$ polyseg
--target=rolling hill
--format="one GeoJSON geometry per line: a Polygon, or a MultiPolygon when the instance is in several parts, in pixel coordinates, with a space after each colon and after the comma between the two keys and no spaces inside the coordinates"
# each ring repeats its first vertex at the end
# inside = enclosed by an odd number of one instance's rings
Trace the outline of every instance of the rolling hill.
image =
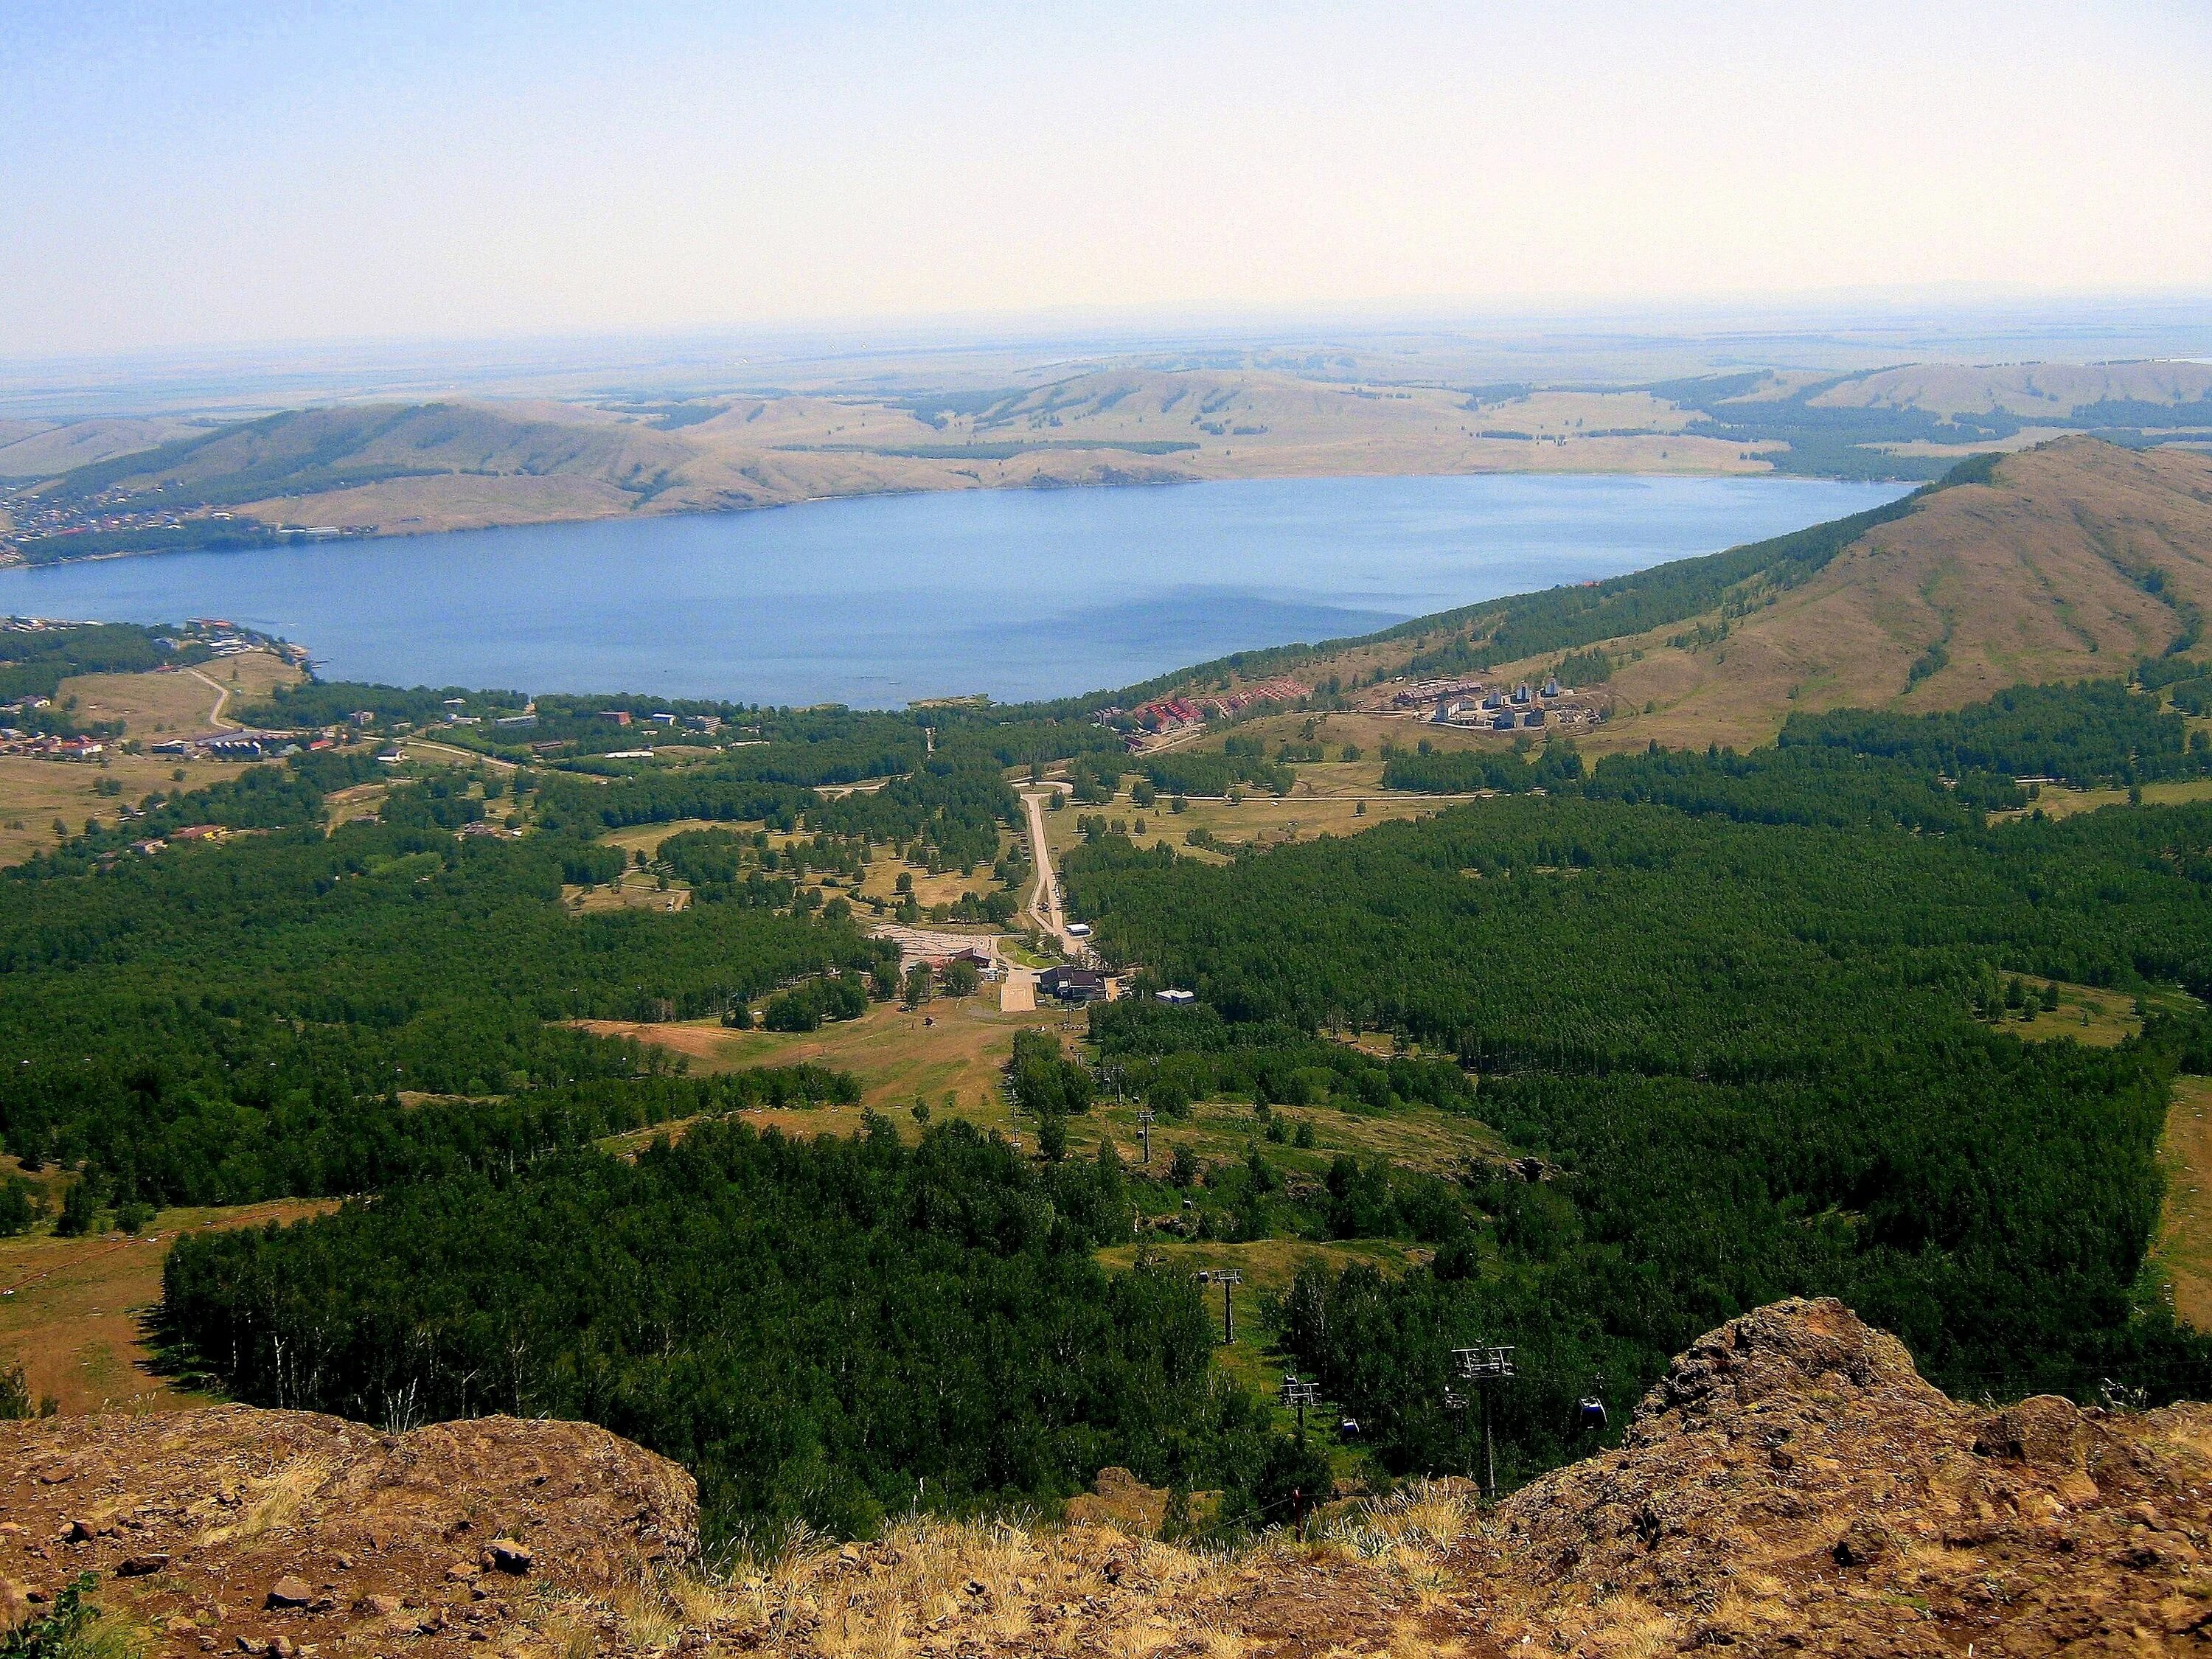
{"type": "Polygon", "coordinates": [[[2071,435],[2008,456],[1985,455],[1893,506],[1792,535],[1595,584],[1486,603],[1316,650],[1252,653],[1238,670],[1247,678],[1292,670],[1310,681],[1475,669],[1507,679],[1539,677],[1570,651],[1601,654],[1610,665],[1613,715],[1585,746],[1599,750],[1721,743],[1744,749],[1772,739],[1790,714],[1849,706],[1921,713],[1957,708],[2016,684],[2125,677],[2137,660],[2197,644],[2212,599],[2212,454],[2173,446],[2142,450],[2071,435]]]}
{"type": "Polygon", "coordinates": [[[2195,636],[2203,607],[2212,603],[2212,457],[2178,449],[2133,452],[2091,438],[2064,438],[1996,463],[1985,482],[1960,483],[1927,496],[1910,514],[1869,530],[1798,588],[1761,595],[1747,615],[1695,627],[1670,626],[1608,648],[1642,654],[1618,672],[1619,735],[1636,741],[1754,743],[1771,738],[1788,713],[1850,706],[1924,711],[1958,707],[2017,684],[2124,676],[2133,663],[2195,636]]]}
{"type": "Polygon", "coordinates": [[[662,512],[728,510],[858,494],[1261,477],[1523,471],[1758,473],[1926,480],[1972,453],[2027,449],[2057,434],[2090,431],[2130,447],[2212,445],[2212,365],[2185,362],[2003,365],[1917,364],[1838,376],[1788,368],[1753,368],[1640,385],[1452,384],[1410,349],[1359,380],[1341,362],[1141,361],[1034,366],[1000,387],[760,392],[656,403],[632,399],[343,403],[210,427],[173,418],[0,423],[0,479],[29,480],[9,509],[26,539],[173,515],[228,511],[273,526],[334,526],[378,535],[662,512]]]}
{"type": "Polygon", "coordinates": [[[123,454],[141,453],[197,429],[189,422],[168,416],[127,417],[67,421],[0,420],[0,480],[35,480],[50,477],[64,471],[94,465],[123,454]]]}

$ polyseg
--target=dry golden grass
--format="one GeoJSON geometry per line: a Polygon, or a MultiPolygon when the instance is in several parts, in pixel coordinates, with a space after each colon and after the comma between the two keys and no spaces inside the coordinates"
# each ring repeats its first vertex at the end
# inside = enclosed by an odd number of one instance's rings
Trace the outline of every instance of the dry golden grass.
{"type": "MultiPolygon", "coordinates": [[[[843,891],[858,901],[879,898],[890,904],[897,901],[896,883],[901,874],[908,877],[915,902],[923,907],[953,902],[965,894],[982,896],[998,889],[988,863],[964,877],[957,870],[930,873],[926,866],[897,859],[886,849],[880,848],[866,867],[860,887],[823,885],[826,892],[843,891]]],[[[627,854],[642,850],[649,860],[658,857],[659,846],[672,836],[688,831],[720,829],[750,836],[765,827],[757,821],[742,823],[702,820],[680,820],[669,823],[634,826],[607,832],[599,838],[603,844],[621,848],[627,854]]],[[[781,853],[811,837],[770,831],[769,844],[781,853]]],[[[1015,838],[1009,833],[1001,833],[1000,852],[1013,845],[1015,838]]],[[[810,876],[810,884],[820,884],[819,876],[810,876]]]]}
{"type": "Polygon", "coordinates": [[[663,890],[654,876],[635,870],[628,870],[615,882],[586,889],[573,884],[562,885],[562,904],[575,915],[637,910],[668,914],[688,908],[691,896],[688,888],[673,883],[663,890]]]}
{"type": "Polygon", "coordinates": [[[2180,1077],[2174,1080],[2161,1148],[2168,1182],[2155,1259],[2165,1283],[2172,1285],[2172,1304],[2179,1316],[2201,1330],[2212,1331],[2212,1079],[2180,1077]]]}
{"type": "Polygon", "coordinates": [[[304,1455],[284,1462],[250,1486],[234,1519],[202,1530],[197,1541],[201,1545],[246,1544],[290,1525],[309,1498],[325,1482],[332,1470],[327,1461],[304,1455]]]}
{"type": "MultiPolygon", "coordinates": [[[[830,1023],[812,1034],[732,1030],[711,1020],[643,1024],[623,1022],[581,1022],[581,1028],[660,1045],[687,1055],[695,1073],[810,1062],[853,1072],[861,1084],[863,1105],[910,1119],[905,1109],[920,1098],[935,1112],[950,1110],[989,1127],[1010,1127],[1012,1120],[999,1096],[1000,1069],[1011,1056],[1014,1031],[1058,1016],[1000,1014],[988,993],[957,1001],[939,999],[915,1012],[889,1004],[876,1005],[857,1019],[830,1023]]],[[[764,1115],[775,1121],[788,1117],[811,1133],[856,1127],[859,1109],[824,1108],[804,1113],[764,1115]]]]}
{"type": "Polygon", "coordinates": [[[63,682],[63,697],[74,696],[79,701],[75,717],[82,722],[122,720],[128,738],[146,740],[173,735],[201,735],[222,729],[210,717],[218,701],[231,701],[190,672],[173,670],[146,673],[87,675],[63,682]]]}
{"type": "Polygon", "coordinates": [[[593,519],[629,512],[635,499],[609,479],[535,474],[504,477],[447,476],[391,480],[356,489],[305,496],[281,497],[250,504],[240,510],[272,524],[310,522],[319,525],[373,527],[387,535],[593,519]]]}
{"type": "MultiPolygon", "coordinates": [[[[334,1207],[325,1200],[283,1200],[230,1208],[175,1209],[158,1214],[147,1236],[134,1240],[107,1234],[64,1239],[45,1231],[0,1240],[0,1287],[13,1293],[0,1298],[0,1358],[23,1362],[31,1393],[56,1399],[64,1413],[73,1414],[105,1409],[162,1410],[204,1404],[204,1397],[179,1389],[152,1370],[145,1318],[161,1299],[162,1264],[177,1235],[185,1231],[287,1221],[334,1207]]],[[[50,1214],[58,1205],[62,1182],[50,1170],[33,1179],[46,1190],[50,1214]]],[[[0,1164],[9,1175],[18,1172],[14,1158],[0,1164]]]]}
{"type": "Polygon", "coordinates": [[[266,696],[276,685],[298,683],[304,674],[270,653],[258,650],[211,660],[184,672],[189,678],[195,674],[228,691],[231,696],[224,709],[226,715],[235,719],[240,705],[266,696]]]}
{"type": "MultiPolygon", "coordinates": [[[[1182,813],[1170,811],[1164,797],[1152,809],[1137,809],[1125,792],[1107,805],[1070,806],[1060,812],[1045,814],[1048,848],[1057,861],[1080,842],[1076,820],[1094,814],[1124,822],[1139,847],[1167,846],[1181,854],[1219,862],[1224,855],[1189,844],[1188,836],[1195,830],[1227,843],[1273,845],[1315,839],[1324,834],[1345,837],[1382,823],[1426,817],[1450,804],[1447,799],[1392,794],[1377,790],[1371,793],[1250,795],[1234,805],[1224,800],[1191,799],[1182,813]],[[1134,832],[1140,819],[1144,833],[1134,832]]],[[[1323,787],[1338,781],[1323,777],[1323,787]]]]}
{"type": "MultiPolygon", "coordinates": [[[[147,795],[198,788],[238,774],[236,763],[115,753],[103,765],[0,756],[0,865],[19,862],[34,851],[53,848],[64,837],[52,828],[58,817],[70,836],[82,832],[91,816],[111,823],[118,805],[140,803],[147,795]],[[120,786],[119,794],[102,795],[98,788],[102,781],[120,786]]],[[[128,740],[149,743],[171,735],[194,735],[218,729],[208,718],[222,691],[230,708],[300,678],[299,672],[268,653],[255,652],[205,665],[198,672],[216,679],[213,688],[186,670],[74,677],[62,683],[58,701],[76,700],[72,715],[81,722],[121,720],[128,740]]]]}

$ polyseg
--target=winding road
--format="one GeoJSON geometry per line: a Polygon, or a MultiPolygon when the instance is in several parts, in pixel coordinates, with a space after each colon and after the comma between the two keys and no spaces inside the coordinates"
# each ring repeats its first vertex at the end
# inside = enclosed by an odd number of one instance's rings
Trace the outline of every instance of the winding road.
{"type": "Polygon", "coordinates": [[[227,718],[222,711],[231,695],[230,689],[213,679],[195,667],[186,667],[184,672],[216,691],[217,695],[207,717],[209,724],[217,732],[238,729],[238,723],[227,718]]]}

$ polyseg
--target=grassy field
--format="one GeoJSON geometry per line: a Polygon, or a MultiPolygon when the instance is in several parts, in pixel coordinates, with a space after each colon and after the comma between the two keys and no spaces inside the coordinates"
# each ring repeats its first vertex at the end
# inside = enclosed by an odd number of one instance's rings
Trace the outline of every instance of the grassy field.
{"type": "MultiPolygon", "coordinates": [[[[137,803],[150,793],[197,788],[238,774],[235,763],[116,754],[105,765],[0,756],[0,866],[20,862],[34,851],[54,847],[63,837],[52,826],[59,818],[70,836],[81,833],[89,816],[110,817],[118,805],[137,803]],[[103,796],[98,787],[103,779],[120,787],[118,794],[103,796]]],[[[82,722],[120,720],[129,740],[149,743],[167,736],[200,734],[216,729],[208,718],[221,690],[228,690],[229,708],[265,694],[271,685],[299,679],[300,673],[268,653],[256,652],[204,665],[199,671],[216,681],[216,690],[185,671],[79,676],[62,682],[60,699],[76,698],[74,716],[82,722]]]]}
{"type": "Polygon", "coordinates": [[[2173,1305],[2179,1316],[2200,1330],[2212,1331],[2212,1196],[2206,1192],[2212,1185],[2212,1078],[2176,1077],[2163,1143],[2169,1182],[2153,1267],[2172,1288],[2173,1305]]]}
{"type": "MultiPolygon", "coordinates": [[[[2007,1018],[2002,1028],[2023,1040],[2034,1041],[2067,1037],[2090,1046],[2114,1046],[2141,1031],[2143,1021],[2136,1012],[2137,999],[2131,994],[2061,981],[2057,983],[2059,1007],[2048,1012],[2038,1007],[2030,1018],[2007,1018]]],[[[2154,993],[2142,999],[2145,1006],[2172,1006],[2177,1012],[2191,1000],[2180,993],[2154,993]]],[[[2028,981],[2026,987],[2033,993],[2040,993],[2044,981],[2028,981]]]]}
{"type": "Polygon", "coordinates": [[[563,903],[576,914],[592,914],[625,910],[642,910],[665,913],[688,908],[691,896],[688,888],[672,882],[667,890],[660,889],[653,875],[635,869],[627,871],[616,882],[587,888],[565,884],[562,889],[563,903]]]}
{"type": "MultiPolygon", "coordinates": [[[[957,1003],[939,1000],[917,1013],[880,1004],[856,1020],[828,1024],[816,1033],[739,1032],[706,1020],[647,1024],[608,1021],[579,1022],[580,1029],[649,1042],[685,1055],[696,1073],[810,1061],[852,1072],[862,1086],[860,1106],[748,1115],[799,1133],[851,1133],[864,1107],[890,1114],[910,1140],[921,1132],[909,1109],[918,1101],[989,1129],[1016,1133],[1024,1127],[1002,1100],[1000,1077],[1018,1029],[1057,1030],[1072,1047],[1085,1030],[1079,1018],[1048,1009],[1028,1014],[1000,1014],[988,986],[980,996],[957,1003]]],[[[1311,1122],[1316,1143],[1310,1150],[1267,1143],[1265,1154],[1293,1177],[1318,1182],[1338,1152],[1382,1157],[1401,1167],[1446,1176],[1505,1148],[1480,1122],[1422,1107],[1370,1116],[1325,1108],[1279,1109],[1278,1116],[1311,1122]]],[[[1164,1171],[1177,1146],[1188,1146],[1203,1164],[1238,1159],[1266,1126],[1250,1104],[1200,1103],[1180,1122],[1160,1121],[1152,1131],[1152,1166],[1164,1171]]],[[[1110,1137],[1128,1163],[1140,1158],[1135,1103],[1105,1101],[1069,1121],[1069,1156],[1093,1156],[1101,1139],[1110,1137]]]]}
{"type": "MultiPolygon", "coordinates": [[[[895,903],[896,880],[902,873],[910,878],[916,902],[923,907],[953,902],[964,894],[983,895],[997,889],[988,866],[979,866],[972,875],[963,878],[957,869],[932,875],[924,865],[908,862],[880,849],[867,866],[858,890],[838,886],[858,899],[878,898],[895,903]]],[[[598,840],[630,854],[642,850],[649,860],[657,857],[662,842],[684,831],[720,829],[749,836],[765,828],[760,822],[730,823],[701,820],[680,820],[669,823],[630,826],[605,833],[598,840]]],[[[769,843],[781,852],[811,837],[771,831],[769,843]]],[[[1016,844],[1010,831],[1000,833],[1000,852],[1016,844]]],[[[809,877],[811,881],[820,885],[819,874],[809,877]]]]}
{"type": "Polygon", "coordinates": [[[372,782],[351,787],[334,792],[325,798],[325,817],[330,827],[334,828],[342,823],[374,816],[379,812],[390,786],[382,782],[372,782]]]}
{"type": "Polygon", "coordinates": [[[150,1370],[147,1317],[160,1299],[162,1264],[178,1234],[189,1230],[245,1226],[295,1219],[334,1207],[329,1201],[286,1200],[230,1208],[177,1209],[161,1212],[143,1237],[130,1238],[111,1233],[70,1239],[39,1232],[0,1242],[0,1357],[22,1362],[32,1394],[54,1398],[67,1414],[114,1409],[137,1411],[174,1409],[208,1403],[205,1396],[180,1390],[150,1370]]]}
{"type": "MultiPolygon", "coordinates": [[[[1221,856],[1188,845],[1188,836],[1196,830],[1232,845],[1250,842],[1270,845],[1316,838],[1323,834],[1348,836],[1381,823],[1426,817],[1451,804],[1443,799],[1386,795],[1294,795],[1280,799],[1267,794],[1248,795],[1240,804],[1193,799],[1182,814],[1169,811],[1164,797],[1153,809],[1138,810],[1125,791],[1107,805],[1073,805],[1044,817],[1048,843],[1056,860],[1080,842],[1078,817],[1098,814],[1127,823],[1137,844],[1148,848],[1166,844],[1180,853],[1207,860],[1221,856]],[[1140,819],[1144,833],[1134,833],[1140,819]]],[[[1304,766],[1300,774],[1328,769],[1304,766]]]]}
{"type": "Polygon", "coordinates": [[[74,714],[82,722],[122,720],[128,738],[146,741],[172,735],[203,735],[222,728],[211,717],[219,699],[227,709],[231,702],[241,700],[217,677],[218,691],[189,672],[169,670],[148,673],[86,675],[64,681],[61,690],[64,699],[74,696],[79,702],[74,714]]]}
{"type": "MultiPolygon", "coordinates": [[[[861,1081],[863,1105],[886,1111],[907,1109],[919,1097],[938,1112],[950,1108],[988,1127],[1013,1127],[997,1095],[1000,1069],[1010,1057],[1015,1030],[1051,1023],[1057,1016],[1000,1014],[993,987],[958,1002],[939,999],[915,1013],[890,1004],[877,1005],[856,1020],[830,1023],[814,1033],[736,1031],[707,1020],[643,1025],[605,1021],[584,1023],[583,1029],[649,1042],[685,1054],[696,1073],[810,1062],[850,1071],[861,1081]]],[[[805,1123],[821,1128],[856,1127],[859,1108],[817,1109],[800,1115],[805,1123]]]]}
{"type": "MultiPolygon", "coordinates": [[[[2126,788],[2078,789],[2056,786],[2042,786],[2035,795],[2028,811],[2039,810],[2051,818],[2061,818],[2128,802],[2126,788]]],[[[2141,787],[2142,801],[2148,805],[2172,805],[2212,799],[2212,777],[2148,783],[2141,787]]],[[[2023,813],[1992,814],[1994,817],[2017,817],[2023,813]]]]}

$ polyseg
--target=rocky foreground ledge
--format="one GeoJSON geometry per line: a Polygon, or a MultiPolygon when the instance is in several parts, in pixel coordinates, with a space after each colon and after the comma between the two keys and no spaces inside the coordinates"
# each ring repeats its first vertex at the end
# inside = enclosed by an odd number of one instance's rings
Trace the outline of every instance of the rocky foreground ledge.
{"type": "Polygon", "coordinates": [[[1158,1543],[1101,1520],[1052,1530],[919,1522],[868,1545],[810,1542],[709,1576],[698,1567],[696,1490],[678,1467],[590,1425],[486,1419],[389,1436],[325,1417],[241,1408],[0,1425],[0,1596],[20,1620],[82,1571],[99,1574],[98,1600],[159,1659],[215,1651],[298,1656],[750,1650],[842,1655],[1170,1654],[1227,1659],[1357,1654],[1648,1656],[1676,1652],[1953,1656],[2212,1652],[2212,1408],[2117,1414],[2042,1398],[1990,1413],[1955,1404],[1918,1377],[1901,1346],[1832,1301],[1790,1301],[1757,1310],[1701,1339],[1644,1401],[1623,1447],[1552,1474],[1482,1515],[1462,1482],[1432,1483],[1334,1516],[1315,1544],[1276,1540],[1231,1556],[1158,1543]]]}

